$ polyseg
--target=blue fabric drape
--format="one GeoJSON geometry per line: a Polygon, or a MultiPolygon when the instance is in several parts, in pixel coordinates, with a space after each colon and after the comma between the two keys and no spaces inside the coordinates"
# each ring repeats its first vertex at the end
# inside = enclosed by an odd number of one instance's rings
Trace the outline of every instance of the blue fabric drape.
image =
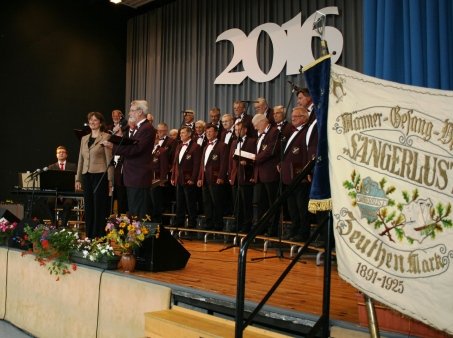
{"type": "Polygon", "coordinates": [[[453,17],[453,0],[364,0],[364,73],[384,79],[412,85],[449,90],[453,90],[453,22],[447,19],[453,17]]]}

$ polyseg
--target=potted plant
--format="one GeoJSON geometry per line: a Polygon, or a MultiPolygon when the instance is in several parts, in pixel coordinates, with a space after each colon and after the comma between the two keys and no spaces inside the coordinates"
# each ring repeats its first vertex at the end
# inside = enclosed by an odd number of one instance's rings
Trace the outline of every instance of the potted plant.
{"type": "Polygon", "coordinates": [[[88,238],[78,240],[77,246],[71,256],[71,260],[77,263],[96,267],[104,269],[116,269],[119,261],[120,257],[115,255],[113,247],[110,244],[106,237],[101,238],[92,240],[88,238]]]}
{"type": "Polygon", "coordinates": [[[13,232],[16,228],[17,227],[17,223],[15,222],[11,223],[7,220],[5,218],[1,218],[3,219],[0,219],[0,245],[8,245],[9,238],[12,236],[13,232]]]}
{"type": "MultiPolygon", "coordinates": [[[[121,270],[125,272],[130,272],[134,271],[136,261],[132,251],[139,247],[146,237],[150,236],[150,230],[145,223],[128,217],[129,216],[123,214],[119,216],[113,215],[107,220],[106,231],[107,233],[106,238],[121,252],[121,258],[118,267],[121,270]]],[[[158,229],[154,235],[158,236],[158,229]]]]}
{"type": "MultiPolygon", "coordinates": [[[[69,258],[71,253],[76,247],[78,237],[78,233],[64,228],[60,229],[50,226],[40,224],[33,228],[27,225],[24,229],[26,243],[27,242],[31,243],[33,247],[33,252],[37,258],[35,258],[42,266],[46,266],[51,274],[60,275],[68,274],[71,272],[69,268],[70,261],[69,258]]],[[[76,265],[72,264],[72,270],[76,271],[76,265]]]]}

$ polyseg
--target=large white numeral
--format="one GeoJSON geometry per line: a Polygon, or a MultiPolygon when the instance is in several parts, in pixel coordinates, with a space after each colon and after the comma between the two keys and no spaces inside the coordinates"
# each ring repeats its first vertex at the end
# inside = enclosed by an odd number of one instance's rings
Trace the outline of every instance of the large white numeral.
{"type": "MultiPolygon", "coordinates": [[[[229,64],[215,80],[214,84],[240,84],[247,76],[255,82],[266,82],[271,80],[279,75],[283,69],[286,62],[286,75],[298,74],[301,65],[306,65],[314,60],[312,48],[312,38],[319,38],[319,34],[313,28],[315,12],[301,25],[302,16],[300,12],[293,18],[282,25],[281,27],[274,23],[266,23],[259,26],[250,32],[248,37],[239,29],[231,29],[224,32],[219,35],[216,42],[226,40],[231,42],[233,46],[233,56],[229,64]],[[273,57],[271,68],[267,74],[263,72],[258,63],[256,52],[259,37],[262,32],[267,33],[271,41],[273,48],[273,57]],[[242,62],[244,71],[233,71],[233,69],[242,62]]],[[[330,53],[333,53],[332,62],[335,63],[341,55],[343,46],[343,37],[340,31],[333,27],[325,27],[324,38],[327,42],[330,53]]],[[[327,7],[319,10],[326,15],[338,15],[338,7],[327,7]]]]}
{"type": "Polygon", "coordinates": [[[224,40],[228,40],[232,42],[234,50],[233,51],[233,56],[231,61],[221,74],[217,77],[214,83],[217,84],[238,84],[242,82],[247,76],[247,71],[229,72],[232,70],[244,59],[244,56],[247,52],[247,45],[248,41],[246,36],[244,32],[239,29],[229,29],[218,36],[216,42],[224,40]]]}
{"type": "Polygon", "coordinates": [[[244,69],[247,71],[249,77],[256,82],[266,82],[271,80],[276,77],[280,73],[284,66],[286,61],[282,52],[286,46],[285,42],[286,38],[286,34],[281,28],[281,27],[274,23],[266,23],[256,28],[249,34],[247,46],[248,52],[243,60],[244,69]],[[256,48],[261,32],[265,32],[268,34],[273,46],[274,56],[271,68],[267,75],[262,71],[258,63],[256,53],[256,48]]]}

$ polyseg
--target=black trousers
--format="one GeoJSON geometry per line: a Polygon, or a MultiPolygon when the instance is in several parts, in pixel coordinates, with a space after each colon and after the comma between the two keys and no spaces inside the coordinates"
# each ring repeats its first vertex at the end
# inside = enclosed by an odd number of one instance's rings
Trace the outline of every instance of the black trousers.
{"type": "MultiPolygon", "coordinates": [[[[255,184],[253,194],[253,203],[255,207],[255,225],[264,214],[276,200],[278,192],[278,187],[279,181],[264,183],[260,182],[255,184]]],[[[267,225],[264,232],[271,236],[276,236],[278,233],[278,226],[279,214],[280,213],[276,212],[274,217],[272,217],[267,225]]]]}
{"type": "Polygon", "coordinates": [[[251,228],[252,224],[253,214],[253,185],[235,185],[233,188],[234,212],[234,215],[236,219],[237,231],[242,232],[249,232],[251,228]]]}
{"type": "Polygon", "coordinates": [[[195,228],[196,226],[197,213],[196,200],[196,185],[182,185],[178,184],[176,187],[176,218],[175,222],[177,227],[184,227],[185,215],[187,209],[188,216],[188,224],[189,228],[195,228]]]}
{"type": "Polygon", "coordinates": [[[129,213],[131,217],[137,217],[139,221],[142,221],[147,215],[151,215],[151,201],[150,196],[149,187],[142,187],[138,188],[134,187],[127,187],[127,197],[129,213]]]}
{"type": "Polygon", "coordinates": [[[48,207],[47,212],[53,224],[57,225],[56,222],[56,215],[55,208],[62,208],[61,214],[59,214],[62,226],[66,226],[70,216],[71,210],[76,203],[75,200],[68,198],[64,198],[62,199],[53,197],[49,197],[47,200],[48,207]]]}
{"type": "Polygon", "coordinates": [[[108,217],[109,208],[108,183],[107,176],[100,173],[87,173],[82,175],[84,192],[85,220],[87,237],[92,238],[101,237],[105,235],[106,218],[108,217]]]}
{"type": "Polygon", "coordinates": [[[290,236],[301,236],[304,238],[308,238],[310,231],[310,221],[313,215],[308,211],[309,197],[311,184],[307,182],[303,182],[288,196],[287,203],[289,212],[292,224],[290,230],[290,236]]]}
{"type": "Polygon", "coordinates": [[[152,204],[151,218],[153,222],[156,222],[161,223],[162,221],[162,213],[164,212],[165,206],[165,197],[166,187],[164,186],[157,186],[155,187],[150,189],[150,192],[152,204]]]}
{"type": "Polygon", "coordinates": [[[119,185],[115,185],[114,190],[114,197],[117,201],[117,206],[118,214],[125,214],[128,212],[128,208],[127,193],[126,187],[119,185]]]}
{"type": "Polygon", "coordinates": [[[206,221],[206,228],[208,229],[223,230],[224,225],[223,222],[224,203],[223,205],[224,197],[224,185],[212,184],[207,184],[205,183],[202,188],[203,204],[203,208],[206,221]]]}

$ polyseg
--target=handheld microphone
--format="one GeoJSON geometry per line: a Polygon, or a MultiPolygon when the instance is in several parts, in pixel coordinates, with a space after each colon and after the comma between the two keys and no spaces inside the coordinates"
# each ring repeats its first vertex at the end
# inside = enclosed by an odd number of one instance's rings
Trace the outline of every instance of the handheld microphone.
{"type": "Polygon", "coordinates": [[[254,100],[241,100],[241,102],[246,103],[258,103],[258,101],[254,100]]]}

